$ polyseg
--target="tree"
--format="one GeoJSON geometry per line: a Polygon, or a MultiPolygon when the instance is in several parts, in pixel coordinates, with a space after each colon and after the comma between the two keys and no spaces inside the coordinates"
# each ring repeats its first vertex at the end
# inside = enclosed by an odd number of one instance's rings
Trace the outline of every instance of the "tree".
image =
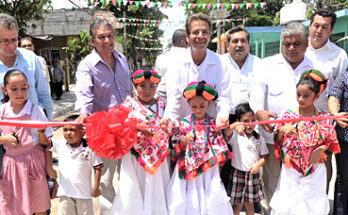
{"type": "Polygon", "coordinates": [[[45,9],[44,10],[45,6],[47,8],[51,7],[51,0],[1,0],[0,3],[0,11],[3,13],[7,13],[13,16],[17,19],[19,27],[19,36],[25,36],[26,34],[26,29],[28,26],[27,22],[31,21],[32,20],[37,20],[42,19],[42,13],[45,9]]]}
{"type": "MultiPolygon", "coordinates": [[[[92,48],[90,45],[90,40],[89,36],[86,31],[81,30],[77,37],[73,37],[68,40],[67,46],[62,48],[62,49],[66,51],[69,57],[70,62],[72,62],[73,66],[76,68],[80,61],[91,52],[92,48]]],[[[75,74],[71,73],[71,78],[75,77],[75,74]]],[[[75,69],[72,71],[76,71],[75,69]]]]}
{"type": "MultiPolygon", "coordinates": [[[[148,39],[157,40],[163,35],[163,31],[153,24],[151,26],[146,26],[142,25],[138,26],[126,26],[127,32],[127,36],[125,40],[124,35],[123,29],[116,29],[116,42],[122,44],[126,49],[126,57],[132,62],[130,65],[132,69],[135,69],[147,65],[154,65],[157,56],[160,51],[152,50],[150,53],[149,50],[139,50],[135,47],[141,47],[162,48],[161,44],[157,42],[136,39],[139,38],[144,38],[148,39]],[[129,37],[128,35],[136,36],[138,38],[129,37]]],[[[127,18],[133,18],[151,20],[161,20],[168,17],[160,11],[158,7],[153,7],[149,8],[140,6],[132,5],[126,4],[128,5],[119,5],[118,2],[115,6],[110,0],[108,4],[106,1],[99,1],[96,5],[97,7],[106,9],[112,12],[114,16],[120,18],[124,17],[124,11],[127,18]]]]}

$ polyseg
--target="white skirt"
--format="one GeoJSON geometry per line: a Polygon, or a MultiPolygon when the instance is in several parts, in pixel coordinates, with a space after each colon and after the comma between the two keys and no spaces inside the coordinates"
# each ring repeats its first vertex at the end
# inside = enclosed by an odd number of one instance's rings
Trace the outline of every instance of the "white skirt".
{"type": "Polygon", "coordinates": [[[167,159],[165,159],[161,165],[153,175],[147,173],[141,165],[137,161],[134,156],[128,153],[122,159],[118,192],[113,202],[111,210],[111,215],[167,215],[168,212],[165,193],[170,179],[167,159]]]}
{"type": "Polygon", "coordinates": [[[169,215],[233,215],[233,211],[224,187],[220,178],[218,165],[214,165],[214,167],[210,168],[207,172],[203,173],[192,180],[179,179],[178,172],[178,166],[176,166],[170,182],[168,186],[167,195],[169,215]]]}
{"type": "Polygon", "coordinates": [[[314,164],[315,171],[311,174],[305,177],[294,169],[282,167],[280,176],[277,188],[271,200],[270,205],[272,209],[271,215],[327,215],[330,209],[329,202],[326,193],[326,168],[324,164],[314,164]]]}

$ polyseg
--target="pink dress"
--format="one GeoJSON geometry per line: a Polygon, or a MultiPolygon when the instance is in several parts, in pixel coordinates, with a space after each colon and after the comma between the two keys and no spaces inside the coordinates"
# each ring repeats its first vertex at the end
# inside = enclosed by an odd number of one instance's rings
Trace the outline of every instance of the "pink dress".
{"type": "MultiPolygon", "coordinates": [[[[3,161],[2,171],[0,175],[0,215],[31,215],[35,212],[44,212],[50,208],[50,198],[46,179],[45,166],[44,150],[40,144],[34,145],[31,133],[32,128],[26,128],[10,126],[1,126],[2,135],[6,135],[10,133],[15,132],[19,139],[19,143],[16,148],[11,148],[4,144],[6,151],[3,161]]],[[[14,119],[18,120],[31,120],[31,114],[25,114],[14,119]]],[[[6,108],[10,107],[5,104],[0,107],[3,111],[2,118],[5,116],[6,108]]],[[[36,105],[32,104],[30,113],[32,112],[36,105]]]]}

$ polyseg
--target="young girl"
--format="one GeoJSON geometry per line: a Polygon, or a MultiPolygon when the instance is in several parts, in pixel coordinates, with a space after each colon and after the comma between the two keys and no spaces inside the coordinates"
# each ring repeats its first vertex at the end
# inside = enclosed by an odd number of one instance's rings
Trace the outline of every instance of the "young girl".
{"type": "MultiPolygon", "coordinates": [[[[300,121],[296,123],[288,123],[278,124],[275,129],[275,147],[276,157],[282,163],[281,173],[277,188],[270,203],[272,210],[272,214],[311,215],[325,215],[329,213],[329,202],[326,193],[326,169],[324,163],[326,156],[325,151],[336,153],[340,152],[338,142],[332,120],[321,120],[319,121],[300,121]]],[[[327,80],[323,74],[316,70],[310,70],[303,73],[297,85],[297,99],[299,106],[296,110],[287,110],[280,119],[292,119],[302,117],[306,117],[319,116],[324,117],[329,115],[327,113],[319,112],[314,105],[314,101],[318,98],[325,88],[327,84],[327,80]]]]}
{"type": "MultiPolygon", "coordinates": [[[[112,210],[111,214],[126,215],[167,215],[167,205],[165,195],[165,191],[170,178],[169,173],[168,162],[166,158],[169,153],[168,144],[168,135],[160,129],[154,128],[149,129],[140,129],[138,136],[138,141],[132,148],[130,153],[126,154],[122,159],[120,174],[119,190],[113,202],[112,210]]],[[[156,127],[159,126],[159,122],[163,114],[165,106],[165,101],[160,97],[154,98],[158,84],[160,81],[160,77],[158,73],[152,70],[149,71],[139,70],[134,72],[132,78],[134,87],[137,93],[134,97],[128,96],[121,105],[128,107],[131,111],[128,117],[131,119],[137,119],[139,125],[156,127]]]]}
{"type": "MultiPolygon", "coordinates": [[[[45,132],[45,136],[52,136],[54,131],[50,128],[42,130],[12,126],[1,126],[0,144],[3,144],[6,150],[4,157],[2,169],[0,176],[0,214],[12,215],[32,215],[33,213],[43,215],[50,207],[50,200],[46,178],[44,151],[38,140],[38,132],[45,132]]],[[[28,100],[28,89],[29,87],[26,76],[21,71],[15,70],[9,70],[4,77],[4,85],[2,88],[4,95],[10,101],[0,106],[0,115],[3,120],[7,119],[22,120],[31,120],[48,121],[42,109],[28,100]]]]}
{"type": "Polygon", "coordinates": [[[220,178],[218,164],[223,164],[227,159],[232,157],[232,153],[229,152],[221,131],[216,131],[214,119],[207,114],[207,110],[211,102],[216,99],[218,95],[216,90],[212,86],[205,83],[205,81],[190,83],[184,91],[183,95],[191,107],[192,113],[181,121],[179,132],[174,135],[173,142],[174,152],[177,158],[177,164],[168,187],[167,195],[169,215],[204,215],[208,214],[227,215],[233,214],[229,199],[220,178]]]}
{"type": "Polygon", "coordinates": [[[224,130],[225,136],[230,137],[232,136],[229,143],[231,144],[234,155],[232,159],[232,170],[230,174],[227,189],[227,193],[231,198],[234,214],[239,215],[244,204],[247,215],[254,214],[254,203],[260,201],[264,198],[261,186],[261,181],[259,173],[259,168],[265,163],[269,152],[263,137],[258,134],[254,131],[256,125],[250,126],[242,126],[237,124],[244,123],[253,122],[256,118],[248,103],[243,103],[236,106],[236,122],[230,125],[230,127],[224,130]]]}

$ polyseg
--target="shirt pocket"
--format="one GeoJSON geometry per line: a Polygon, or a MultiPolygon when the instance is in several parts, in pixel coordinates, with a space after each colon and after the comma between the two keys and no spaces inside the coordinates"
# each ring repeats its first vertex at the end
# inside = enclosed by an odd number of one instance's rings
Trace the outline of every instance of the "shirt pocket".
{"type": "Polygon", "coordinates": [[[284,90],[285,87],[286,89],[286,86],[282,86],[281,84],[276,84],[269,86],[268,91],[269,91],[269,95],[273,97],[275,97],[283,94],[284,90]]]}

